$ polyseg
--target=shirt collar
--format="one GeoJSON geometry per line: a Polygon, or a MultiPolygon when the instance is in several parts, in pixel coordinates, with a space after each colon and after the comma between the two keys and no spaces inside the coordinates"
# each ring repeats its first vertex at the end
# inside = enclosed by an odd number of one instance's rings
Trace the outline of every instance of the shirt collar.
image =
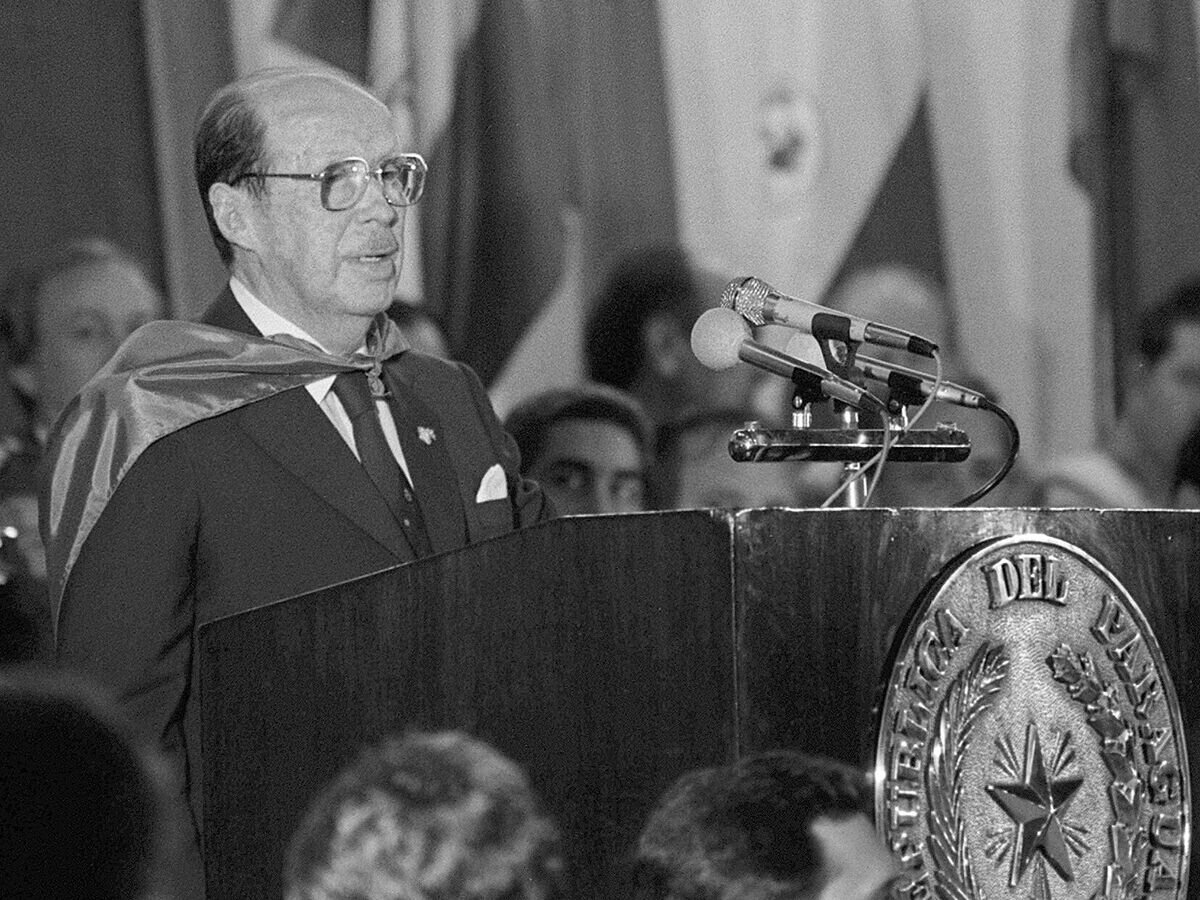
{"type": "MultiPolygon", "coordinates": [[[[256,297],[248,287],[235,276],[230,276],[230,288],[234,297],[254,326],[266,337],[286,335],[300,339],[317,347],[327,354],[331,352],[302,328],[269,307],[256,297]]],[[[305,387],[318,403],[322,403],[332,387],[335,376],[329,376],[310,383],[305,387]]],[[[358,352],[366,352],[365,340],[358,352]]]]}

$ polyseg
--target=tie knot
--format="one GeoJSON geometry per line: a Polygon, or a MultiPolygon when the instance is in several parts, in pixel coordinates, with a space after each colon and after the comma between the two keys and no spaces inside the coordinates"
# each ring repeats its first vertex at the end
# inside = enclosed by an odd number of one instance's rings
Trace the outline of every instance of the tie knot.
{"type": "Polygon", "coordinates": [[[355,419],[366,411],[374,409],[374,400],[368,384],[366,372],[360,371],[342,372],[335,377],[332,390],[339,399],[351,419],[355,419]]]}

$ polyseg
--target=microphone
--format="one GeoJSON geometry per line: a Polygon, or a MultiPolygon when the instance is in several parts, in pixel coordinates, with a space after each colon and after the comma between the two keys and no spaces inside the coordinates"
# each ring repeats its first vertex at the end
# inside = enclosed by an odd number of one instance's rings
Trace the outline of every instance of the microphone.
{"type": "Polygon", "coordinates": [[[865,356],[857,355],[853,364],[868,378],[885,383],[893,390],[899,393],[918,394],[925,397],[933,395],[936,400],[970,408],[980,408],[988,402],[987,397],[976,391],[949,381],[939,383],[927,374],[892,363],[865,356]]]}
{"type": "MultiPolygon", "coordinates": [[[[935,378],[926,373],[897,364],[862,355],[856,355],[853,361],[854,366],[868,378],[885,384],[897,393],[929,397],[932,393],[937,400],[969,408],[985,408],[989,398],[979,392],[948,381],[942,381],[939,386],[935,378]]],[[[797,335],[789,340],[785,351],[794,354],[793,343],[802,339],[797,335]]]]}
{"type": "Polygon", "coordinates": [[[752,339],[750,326],[744,318],[732,309],[716,308],[708,310],[698,318],[692,329],[691,344],[695,357],[707,368],[719,371],[730,368],[740,360],[785,378],[802,387],[818,387],[824,395],[857,408],[867,405],[882,409],[883,402],[863,388],[826,370],[785,354],[752,339]]]}
{"type": "Polygon", "coordinates": [[[734,309],[754,325],[777,324],[799,329],[819,339],[830,339],[845,342],[867,343],[904,350],[931,358],[938,346],[928,339],[906,331],[837,312],[821,305],[783,295],[757,277],[746,277],[732,280],[722,292],[720,303],[723,308],[734,309]]]}

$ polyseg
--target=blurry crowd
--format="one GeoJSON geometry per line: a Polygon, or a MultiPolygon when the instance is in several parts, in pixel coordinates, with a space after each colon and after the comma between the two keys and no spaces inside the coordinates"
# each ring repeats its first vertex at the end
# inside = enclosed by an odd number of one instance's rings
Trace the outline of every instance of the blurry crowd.
{"type": "MultiPolygon", "coordinates": [[[[289,841],[282,872],[283,898],[293,900],[565,900],[570,877],[563,836],[522,767],[489,743],[460,731],[409,731],[371,741],[322,788],[315,790],[289,841]]],[[[15,900],[73,897],[83,900],[166,900],[175,896],[172,872],[179,851],[170,822],[169,779],[158,751],[147,745],[105,695],[90,685],[37,670],[6,670],[0,681],[0,893],[15,900]]],[[[683,772],[650,807],[636,838],[612,863],[613,879],[623,884],[621,896],[642,900],[780,900],[800,897],[869,900],[887,897],[905,878],[872,826],[870,788],[864,773],[830,759],[780,750],[748,754],[734,762],[683,772]]]]}
{"type": "MultiPolygon", "coordinates": [[[[846,472],[839,463],[796,461],[747,465],[730,459],[729,438],[752,420],[787,429],[796,402],[789,382],[746,363],[716,372],[700,363],[691,349],[690,332],[698,317],[716,304],[731,274],[704,267],[677,245],[644,247],[616,261],[591,303],[584,334],[587,381],[533,392],[507,413],[504,424],[520,448],[523,473],[541,483],[560,515],[613,514],[692,508],[815,507],[827,504],[846,472]]],[[[18,269],[7,278],[0,301],[0,415],[0,552],[8,585],[1,613],[4,652],[15,659],[46,654],[52,641],[43,595],[46,563],[38,534],[38,461],[49,429],[72,397],[138,326],[169,313],[163,296],[139,262],[108,240],[89,238],[71,241],[45,262],[18,269]]],[[[1120,413],[1104,443],[1037,468],[1018,457],[1011,472],[976,505],[1123,508],[1188,508],[1200,506],[1200,282],[1187,284],[1145,312],[1131,346],[1120,413]]],[[[927,336],[942,348],[943,376],[1002,403],[986,376],[966,366],[956,348],[952,309],[941,289],[924,276],[901,267],[882,266],[853,273],[836,285],[827,301],[832,309],[927,336]]],[[[988,412],[937,402],[924,413],[923,428],[950,421],[967,434],[972,448],[964,462],[895,462],[886,466],[869,504],[889,507],[955,505],[1002,469],[1013,439],[1000,418],[988,412]]],[[[438,356],[452,356],[439,323],[418,304],[399,298],[388,312],[413,347],[438,356]]],[[[799,345],[794,331],[766,325],[761,338],[793,352],[799,345]]],[[[838,427],[830,405],[814,408],[813,427],[838,427]]],[[[898,351],[869,348],[874,356],[910,367],[913,361],[898,351]]],[[[813,340],[811,362],[823,363],[813,340]]]]}
{"type": "MultiPolygon", "coordinates": [[[[562,514],[612,513],[704,507],[826,506],[847,472],[840,463],[802,461],[750,464],[730,459],[730,437],[752,420],[776,429],[788,429],[798,402],[791,384],[746,362],[717,372],[700,364],[690,348],[690,331],[698,318],[717,303],[732,273],[706,269],[678,247],[653,247],[628,255],[614,266],[589,311],[584,342],[589,382],[536,394],[512,410],[505,422],[520,445],[525,471],[542,483],[562,514]]],[[[973,505],[1001,507],[1196,508],[1200,499],[1200,283],[1186,283],[1142,313],[1137,334],[1130,336],[1121,411],[1103,444],[1035,466],[1017,454],[1003,478],[973,505]]],[[[884,467],[868,505],[895,507],[938,507],[962,504],[1004,470],[1019,438],[995,412],[938,401],[925,405],[872,382],[866,385],[890,401],[897,416],[921,415],[908,424],[927,431],[951,423],[969,438],[969,454],[959,462],[892,462],[884,467]]],[[[995,374],[975,371],[961,357],[946,292],[920,273],[898,266],[878,266],[849,274],[834,287],[827,302],[831,308],[863,320],[885,323],[927,337],[940,346],[942,378],[987,397],[1002,408],[1005,400],[990,386],[995,374]]],[[[789,329],[768,325],[757,328],[756,339],[826,367],[816,341],[789,329]]],[[[832,404],[809,406],[809,428],[840,428],[832,404]]],[[[872,356],[893,364],[915,366],[908,353],[869,347],[872,356]]]]}

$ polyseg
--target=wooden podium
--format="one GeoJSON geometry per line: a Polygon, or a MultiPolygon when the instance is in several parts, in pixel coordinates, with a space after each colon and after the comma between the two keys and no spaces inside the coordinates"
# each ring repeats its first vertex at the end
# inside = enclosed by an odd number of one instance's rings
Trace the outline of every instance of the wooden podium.
{"type": "Polygon", "coordinates": [[[1032,509],[764,510],[698,511],[561,519],[496,540],[209,623],[200,632],[207,875],[211,900],[279,897],[284,847],[310,797],[369,740],[408,728],[460,728],[482,737],[522,764],[564,833],[577,898],[607,897],[619,864],[658,794],[683,771],[770,747],[791,747],[867,764],[874,755],[877,706],[890,646],[907,610],[950,561],[988,538],[1040,533],[1079,546],[1113,573],[1134,595],[1157,637],[1178,692],[1193,760],[1200,760],[1200,513],[1032,509]]]}

